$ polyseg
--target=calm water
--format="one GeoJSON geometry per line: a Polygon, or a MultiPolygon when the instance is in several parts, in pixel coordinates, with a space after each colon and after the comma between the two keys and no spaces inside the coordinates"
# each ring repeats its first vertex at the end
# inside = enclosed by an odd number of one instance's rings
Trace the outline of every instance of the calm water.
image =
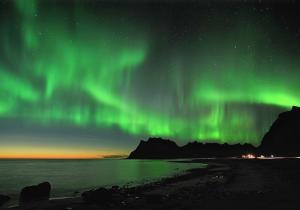
{"type": "Polygon", "coordinates": [[[138,184],[179,173],[191,168],[201,167],[205,167],[205,164],[195,163],[182,163],[170,162],[162,160],[127,160],[104,159],[100,160],[0,160],[0,193],[12,195],[17,195],[24,186],[33,185],[45,181],[49,181],[52,186],[51,196],[65,196],[72,195],[74,191],[80,191],[103,186],[131,184],[138,184]]]}

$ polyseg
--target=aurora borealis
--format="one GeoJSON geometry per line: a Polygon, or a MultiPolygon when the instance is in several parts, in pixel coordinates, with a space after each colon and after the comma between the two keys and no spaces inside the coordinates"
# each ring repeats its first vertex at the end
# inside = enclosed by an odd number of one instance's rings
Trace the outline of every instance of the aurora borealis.
{"type": "Polygon", "coordinates": [[[131,1],[115,1],[75,0],[71,1],[29,0],[18,0],[12,1],[0,0],[0,126],[0,145],[2,153],[11,154],[12,147],[27,150],[26,148],[58,148],[74,149],[74,153],[86,152],[112,154],[126,152],[141,138],[156,136],[174,139],[181,143],[193,140],[202,141],[214,141],[222,143],[251,143],[258,146],[263,135],[280,112],[300,104],[299,80],[300,76],[300,18],[297,12],[299,5],[289,1],[276,3],[255,1],[190,1],[186,2],[150,1],[137,2],[131,1]]]}

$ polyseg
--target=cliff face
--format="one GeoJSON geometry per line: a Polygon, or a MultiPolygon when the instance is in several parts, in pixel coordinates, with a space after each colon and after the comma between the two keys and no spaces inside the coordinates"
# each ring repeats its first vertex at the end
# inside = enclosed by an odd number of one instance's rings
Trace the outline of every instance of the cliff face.
{"type": "Polygon", "coordinates": [[[300,156],[300,152],[299,148],[300,144],[300,108],[294,106],[291,111],[284,112],[279,115],[277,119],[273,124],[268,132],[264,136],[261,144],[260,149],[262,153],[273,154],[279,156],[300,156]]]}

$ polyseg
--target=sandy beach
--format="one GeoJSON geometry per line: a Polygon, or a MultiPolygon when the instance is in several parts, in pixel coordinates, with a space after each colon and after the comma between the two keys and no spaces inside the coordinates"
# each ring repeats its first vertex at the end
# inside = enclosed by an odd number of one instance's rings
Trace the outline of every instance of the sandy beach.
{"type": "Polygon", "coordinates": [[[28,209],[33,210],[72,210],[120,209],[175,209],[179,210],[188,209],[287,209],[298,209],[300,194],[300,159],[249,160],[233,159],[218,159],[210,160],[199,159],[191,161],[207,163],[209,168],[203,169],[193,169],[185,173],[164,179],[160,181],[134,187],[121,187],[114,190],[113,197],[110,202],[101,201],[101,197],[98,202],[92,201],[85,201],[80,197],[57,199],[41,202],[29,204],[25,206],[8,208],[12,210],[28,209]]]}

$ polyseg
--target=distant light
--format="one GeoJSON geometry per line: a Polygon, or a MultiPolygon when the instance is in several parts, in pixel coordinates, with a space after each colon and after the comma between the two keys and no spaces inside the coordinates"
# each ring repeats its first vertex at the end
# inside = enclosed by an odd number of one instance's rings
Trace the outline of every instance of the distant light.
{"type": "Polygon", "coordinates": [[[248,159],[254,159],[257,157],[253,154],[246,154],[241,156],[243,157],[241,158],[248,159]]]}

